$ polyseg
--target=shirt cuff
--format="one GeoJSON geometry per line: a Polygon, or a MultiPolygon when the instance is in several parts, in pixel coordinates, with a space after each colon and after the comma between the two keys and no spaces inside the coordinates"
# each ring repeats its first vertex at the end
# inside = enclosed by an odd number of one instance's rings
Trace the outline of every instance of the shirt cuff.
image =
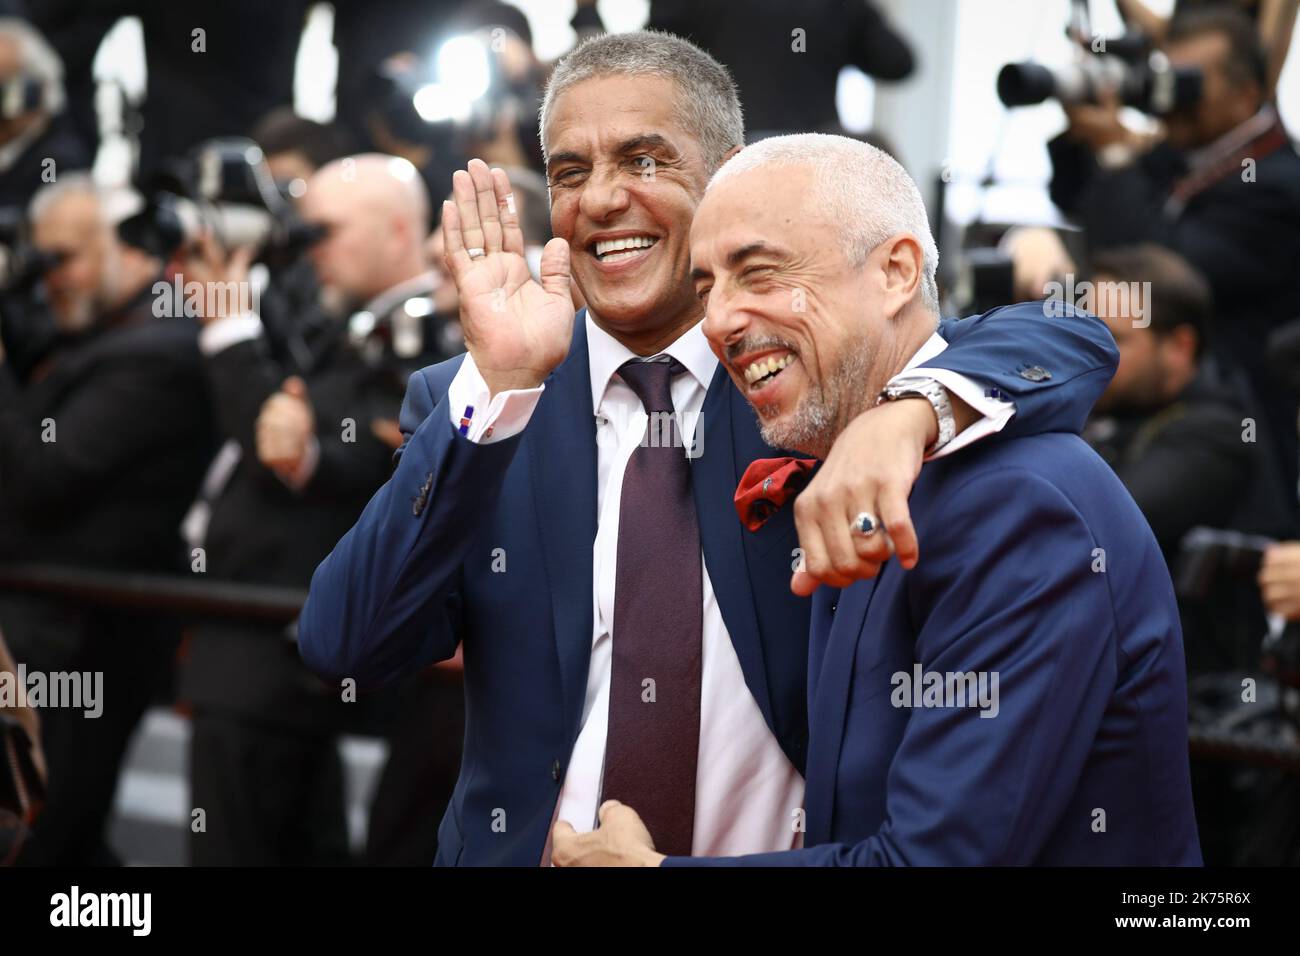
{"type": "Polygon", "coordinates": [[[967,377],[951,370],[940,368],[918,367],[901,374],[897,377],[924,375],[935,380],[952,394],[962,399],[982,417],[957,435],[934,454],[926,456],[925,461],[941,458],[1002,430],[1015,414],[1015,404],[1008,400],[988,397],[984,389],[967,377]]]}
{"type": "Polygon", "coordinates": [[[544,384],[530,389],[506,390],[491,397],[489,388],[478,369],[471,354],[466,353],[463,363],[451,383],[448,390],[449,414],[452,425],[473,443],[489,444],[511,438],[524,430],[545,387],[544,384]]]}
{"type": "Polygon", "coordinates": [[[238,343],[259,337],[262,333],[262,325],[259,317],[254,312],[217,319],[204,325],[199,331],[199,347],[204,356],[212,356],[238,343]]]}

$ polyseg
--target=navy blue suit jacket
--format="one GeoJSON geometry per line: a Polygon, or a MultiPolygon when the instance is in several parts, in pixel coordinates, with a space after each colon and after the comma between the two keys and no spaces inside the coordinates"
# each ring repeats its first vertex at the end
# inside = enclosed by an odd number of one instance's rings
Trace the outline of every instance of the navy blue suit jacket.
{"type": "Polygon", "coordinates": [[[815,598],[809,650],[810,743],[807,770],[805,849],[729,859],[669,859],[668,865],[1199,865],[1201,861],[1190,791],[1184,662],[1177,605],[1162,554],[1142,514],[1110,468],[1075,435],[1050,434],[973,447],[925,467],[909,499],[922,557],[911,572],[891,562],[877,577],[839,592],[821,588],[815,598]],[[926,696],[913,687],[935,686],[928,674],[982,674],[984,697],[969,682],[954,680],[952,697],[926,696]]]}
{"type": "MultiPolygon", "coordinates": [[[[592,548],[597,524],[597,457],[585,325],[579,314],[570,354],[552,375],[523,434],[483,446],[467,441],[451,425],[446,393],[461,359],[426,368],[412,376],[400,418],[405,439],[392,478],[375,494],[358,521],[317,569],[299,623],[300,653],[311,668],[330,679],[354,678],[360,686],[380,685],[463,648],[467,717],[461,773],[439,831],[438,864],[538,864],[580,725],[592,638],[592,548]]],[[[703,453],[693,463],[693,482],[704,560],[750,692],[789,759],[802,771],[807,757],[806,681],[810,601],[792,596],[788,585],[797,538],[790,508],[784,509],[756,534],[743,530],[732,504],[739,477],[753,460],[778,454],[761,440],[753,411],[719,366],[702,407],[703,453]]],[[[1026,304],[940,325],[951,346],[931,362],[1002,390],[1018,407],[1003,435],[1050,430],[1077,431],[1115,369],[1117,350],[1104,324],[1088,316],[1046,319],[1041,304],[1026,304]]]]}

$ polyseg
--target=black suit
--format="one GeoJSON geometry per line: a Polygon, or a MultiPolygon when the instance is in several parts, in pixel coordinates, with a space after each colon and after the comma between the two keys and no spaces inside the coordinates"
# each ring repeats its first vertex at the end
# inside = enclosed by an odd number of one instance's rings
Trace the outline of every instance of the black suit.
{"type": "MultiPolygon", "coordinates": [[[[1209,362],[1177,397],[1159,408],[1091,421],[1084,435],[1112,466],[1149,522],[1171,569],[1178,570],[1181,538],[1196,525],[1277,536],[1288,534],[1288,502],[1274,463],[1275,453],[1262,422],[1253,441],[1243,441],[1243,419],[1259,417],[1242,394],[1246,389],[1227,380],[1209,362]]],[[[1180,595],[1179,604],[1187,669],[1193,677],[1219,672],[1254,673],[1259,663],[1261,637],[1268,631],[1265,614],[1254,578],[1220,573],[1201,596],[1180,595]]],[[[1193,760],[1192,776],[1201,846],[1207,865],[1241,865],[1247,861],[1241,846],[1267,832],[1259,823],[1260,807],[1254,804],[1259,783],[1237,784],[1242,772],[1219,761],[1193,760]]],[[[1280,814],[1293,826],[1294,811],[1280,814]]]]}
{"type": "MultiPolygon", "coordinates": [[[[1285,536],[1290,530],[1288,500],[1273,463],[1275,456],[1271,436],[1261,424],[1250,441],[1243,440],[1243,420],[1259,417],[1244,395],[1245,388],[1227,379],[1210,363],[1204,363],[1196,378],[1172,400],[1158,408],[1093,419],[1084,435],[1116,472],[1150,524],[1171,571],[1177,569],[1183,535],[1196,526],[1231,529],[1253,534],[1285,536]]],[[[1260,638],[1267,628],[1254,580],[1220,580],[1203,600],[1180,599],[1187,666],[1192,674],[1253,667],[1258,663],[1260,638]]]]}
{"type": "MultiPolygon", "coordinates": [[[[177,527],[211,453],[212,435],[193,319],[152,317],[147,288],[136,303],[92,337],[59,346],[31,384],[21,388],[5,365],[0,365],[0,557],[9,561],[75,564],[121,571],[180,572],[185,565],[177,527]]],[[[78,710],[46,709],[41,716],[50,770],[50,800],[30,848],[35,860],[68,865],[112,862],[102,838],[122,756],[134,725],[167,676],[179,631],[175,624],[159,618],[73,607],[63,602],[8,598],[0,606],[0,622],[18,660],[39,671],[103,671],[103,716],[86,720],[78,710]]]]}

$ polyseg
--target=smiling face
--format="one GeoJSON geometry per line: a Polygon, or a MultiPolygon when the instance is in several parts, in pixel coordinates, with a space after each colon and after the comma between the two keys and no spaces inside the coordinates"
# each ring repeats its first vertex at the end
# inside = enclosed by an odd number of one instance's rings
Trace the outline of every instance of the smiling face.
{"type": "Polygon", "coordinates": [[[635,351],[651,355],[699,320],[701,312],[690,284],[690,226],[710,173],[696,138],[680,126],[676,110],[677,86],[667,77],[611,75],[584,80],[558,95],[546,131],[553,234],[570,243],[573,274],[598,323],[635,351]]]}
{"type": "Polygon", "coordinates": [[[693,281],[706,310],[704,330],[715,353],[759,415],[764,440],[775,447],[797,449],[823,458],[835,434],[870,404],[872,371],[887,332],[880,283],[872,278],[880,270],[879,248],[857,267],[846,259],[837,224],[806,199],[814,192],[813,172],[805,167],[772,164],[715,185],[701,206],[692,230],[693,281]]]}
{"type": "Polygon", "coordinates": [[[701,205],[692,228],[693,286],[706,310],[704,333],[737,387],[757,410],[764,440],[775,447],[799,450],[823,459],[846,424],[870,406],[889,377],[899,371],[935,330],[935,318],[922,299],[923,251],[911,233],[896,233],[875,244],[860,263],[849,260],[841,218],[854,213],[819,189],[813,170],[804,164],[768,162],[716,181],[701,205]]]}

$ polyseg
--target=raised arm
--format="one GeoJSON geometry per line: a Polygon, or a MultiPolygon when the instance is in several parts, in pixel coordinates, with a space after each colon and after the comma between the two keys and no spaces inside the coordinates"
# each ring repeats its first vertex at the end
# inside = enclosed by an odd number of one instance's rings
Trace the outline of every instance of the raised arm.
{"type": "Polygon", "coordinates": [[[552,240],[543,256],[541,283],[532,279],[524,259],[522,235],[506,175],[474,160],[467,171],[457,171],[453,183],[454,202],[444,206],[442,226],[448,267],[457,283],[469,357],[413,374],[399,419],[403,438],[392,477],[372,498],[358,521],[317,569],[299,623],[299,650],[311,669],[331,678],[353,677],[361,686],[385,683],[428,663],[452,657],[459,641],[461,563],[496,502],[545,378],[566,355],[572,339],[574,311],[569,294],[568,249],[563,240],[552,240]],[[465,414],[467,404],[476,407],[472,417],[465,414]]]}

